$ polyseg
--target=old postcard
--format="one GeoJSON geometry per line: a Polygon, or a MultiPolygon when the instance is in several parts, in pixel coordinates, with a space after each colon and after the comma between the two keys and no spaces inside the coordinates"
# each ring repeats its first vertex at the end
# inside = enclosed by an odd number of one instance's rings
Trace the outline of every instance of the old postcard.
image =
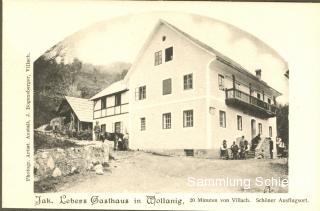
{"type": "Polygon", "coordinates": [[[15,1],[3,2],[3,77],[2,206],[6,208],[35,208],[169,210],[260,210],[316,210],[319,204],[319,178],[318,105],[318,91],[320,40],[320,4],[265,3],[103,1],[15,1]]]}

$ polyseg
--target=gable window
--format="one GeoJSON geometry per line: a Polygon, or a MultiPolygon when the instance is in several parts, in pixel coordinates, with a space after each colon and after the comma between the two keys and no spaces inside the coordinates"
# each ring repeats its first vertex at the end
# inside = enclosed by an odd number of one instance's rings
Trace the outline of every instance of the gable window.
{"type": "Polygon", "coordinates": [[[165,51],[165,62],[171,61],[173,58],[173,47],[168,47],[170,48],[166,48],[165,51]]]}
{"type": "Polygon", "coordinates": [[[272,128],[273,127],[269,126],[269,137],[272,137],[272,128]]]}
{"type": "Polygon", "coordinates": [[[184,90],[192,89],[193,87],[193,74],[188,74],[183,76],[184,90]]]}
{"type": "Polygon", "coordinates": [[[154,63],[155,67],[157,65],[160,65],[162,62],[162,51],[157,51],[156,53],[155,51],[154,63]]]}
{"type": "Polygon", "coordinates": [[[135,95],[135,99],[137,100],[141,100],[146,99],[146,86],[143,86],[136,88],[135,95]]]}
{"type": "Polygon", "coordinates": [[[193,110],[185,110],[187,111],[183,111],[183,127],[193,127],[193,110]]]}
{"type": "Polygon", "coordinates": [[[238,130],[242,130],[242,116],[238,115],[237,116],[237,128],[238,130]]]}
{"type": "Polygon", "coordinates": [[[115,96],[115,106],[117,106],[121,105],[121,93],[117,94],[115,96]]]}
{"type": "Polygon", "coordinates": [[[102,97],[104,98],[101,98],[101,109],[105,109],[106,107],[106,97],[102,97]]]}
{"type": "Polygon", "coordinates": [[[219,74],[218,76],[218,80],[219,90],[224,90],[224,76],[219,74]]]}
{"type": "Polygon", "coordinates": [[[171,79],[165,79],[167,80],[163,80],[163,95],[171,94],[172,92],[172,86],[171,79]]]}
{"type": "Polygon", "coordinates": [[[262,136],[262,123],[259,123],[258,126],[260,136],[261,134],[262,136]]]}
{"type": "Polygon", "coordinates": [[[164,114],[163,115],[163,119],[162,117],[163,125],[163,129],[171,129],[171,113],[166,113],[164,114]]]}
{"type": "Polygon", "coordinates": [[[220,127],[226,128],[226,112],[225,111],[221,111],[220,109],[219,113],[219,117],[220,127]]]}
{"type": "Polygon", "coordinates": [[[141,131],[147,130],[146,129],[146,119],[147,118],[144,117],[140,118],[140,123],[141,131]]]}

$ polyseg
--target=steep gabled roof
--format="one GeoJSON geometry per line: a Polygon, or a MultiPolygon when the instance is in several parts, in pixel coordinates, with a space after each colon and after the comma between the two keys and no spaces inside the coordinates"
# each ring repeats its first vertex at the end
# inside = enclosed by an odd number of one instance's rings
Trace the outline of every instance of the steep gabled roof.
{"type": "Polygon", "coordinates": [[[160,25],[165,25],[180,35],[181,35],[192,43],[209,53],[217,57],[217,60],[229,66],[245,75],[263,85],[277,95],[281,95],[281,93],[271,87],[265,82],[259,79],[253,74],[244,68],[239,64],[223,54],[202,42],[198,40],[190,35],[174,26],[167,22],[161,19],[160,19],[156,26],[154,28],[138,55],[135,62],[134,62],[124,80],[127,81],[132,73],[133,68],[134,69],[136,61],[138,60],[155,33],[156,33],[160,25]]]}
{"type": "Polygon", "coordinates": [[[87,122],[92,122],[93,120],[92,109],[93,111],[93,102],[87,99],[81,98],[72,97],[68,96],[65,96],[66,101],[70,106],[80,121],[87,122]]]}
{"type": "Polygon", "coordinates": [[[91,98],[89,99],[92,100],[99,98],[119,92],[126,90],[127,90],[127,87],[123,80],[121,80],[119,81],[114,83],[110,85],[109,86],[98,93],[91,98]]]}

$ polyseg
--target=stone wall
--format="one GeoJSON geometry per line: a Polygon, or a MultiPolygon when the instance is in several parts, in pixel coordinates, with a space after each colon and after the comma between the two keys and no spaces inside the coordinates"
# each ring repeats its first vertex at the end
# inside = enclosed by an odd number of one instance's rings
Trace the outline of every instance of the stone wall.
{"type": "Polygon", "coordinates": [[[109,161],[109,145],[106,143],[97,142],[84,145],[80,145],[77,147],[72,147],[64,149],[59,148],[49,149],[40,149],[35,153],[34,158],[34,176],[36,181],[50,177],[66,176],[74,173],[78,173],[89,170],[94,169],[103,165],[109,161]]]}

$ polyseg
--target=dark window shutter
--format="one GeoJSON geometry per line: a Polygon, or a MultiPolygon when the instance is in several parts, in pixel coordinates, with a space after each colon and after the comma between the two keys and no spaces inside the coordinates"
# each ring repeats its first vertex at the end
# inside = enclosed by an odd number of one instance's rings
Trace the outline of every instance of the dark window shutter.
{"type": "Polygon", "coordinates": [[[171,79],[165,79],[167,80],[163,80],[163,95],[171,94],[172,92],[172,86],[171,79]]]}

